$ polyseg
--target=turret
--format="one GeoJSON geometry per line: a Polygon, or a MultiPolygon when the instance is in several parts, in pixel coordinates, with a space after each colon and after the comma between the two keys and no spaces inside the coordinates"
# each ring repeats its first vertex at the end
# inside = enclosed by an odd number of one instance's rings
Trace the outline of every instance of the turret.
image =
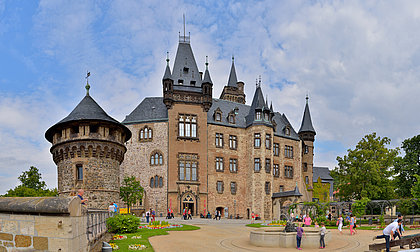
{"type": "Polygon", "coordinates": [[[245,104],[245,96],[246,98],[244,91],[244,84],[242,81],[238,81],[237,78],[234,61],[234,57],[232,55],[232,63],[230,72],[227,85],[224,88],[221,95],[220,94],[220,99],[231,101],[243,104],[245,104]]]}
{"type": "Polygon", "coordinates": [[[302,122],[300,129],[298,133],[300,138],[305,141],[312,141],[312,142],[316,139],[314,138],[316,134],[316,133],[312,124],[311,116],[310,114],[308,102],[308,95],[306,98],[306,104],[303,117],[302,122]]]}
{"type": "Polygon", "coordinates": [[[206,64],[205,62],[206,68],[204,76],[202,83],[203,101],[204,108],[205,108],[207,112],[210,108],[212,103],[212,87],[213,85],[208,68],[208,58],[206,55],[206,64]]]}

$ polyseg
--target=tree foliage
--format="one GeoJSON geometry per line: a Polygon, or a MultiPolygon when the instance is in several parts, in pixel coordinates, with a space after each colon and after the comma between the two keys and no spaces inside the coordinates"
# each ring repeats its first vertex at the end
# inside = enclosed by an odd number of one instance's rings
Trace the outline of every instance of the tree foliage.
{"type": "Polygon", "coordinates": [[[133,176],[129,177],[125,177],[123,183],[123,184],[120,188],[120,196],[124,203],[125,202],[128,208],[128,213],[131,206],[141,201],[143,196],[143,188],[140,184],[140,182],[136,180],[137,179],[133,176]]]}
{"type": "Polygon", "coordinates": [[[20,181],[22,183],[13,189],[9,189],[5,195],[2,196],[9,197],[34,197],[55,196],[59,195],[56,188],[51,190],[46,188],[46,184],[45,181],[42,181],[42,176],[37,167],[31,166],[29,170],[22,173],[18,178],[20,181]]]}
{"type": "Polygon", "coordinates": [[[395,179],[396,190],[399,197],[404,198],[408,198],[412,196],[411,188],[418,180],[415,175],[420,174],[420,134],[411,138],[404,140],[402,144],[402,148],[405,153],[404,157],[397,158],[395,166],[395,170],[396,174],[395,179]]]}
{"type": "Polygon", "coordinates": [[[372,199],[391,199],[394,195],[394,188],[391,179],[393,172],[393,167],[395,159],[398,154],[399,150],[387,148],[391,141],[389,138],[376,136],[375,132],[362,138],[356,146],[354,150],[349,149],[348,154],[343,157],[337,157],[338,165],[331,173],[339,190],[338,196],[342,197],[345,200],[359,200],[365,197],[372,199]]]}
{"type": "Polygon", "coordinates": [[[417,175],[416,173],[415,177],[417,181],[416,181],[411,189],[412,196],[418,200],[420,200],[420,175],[417,175]]]}

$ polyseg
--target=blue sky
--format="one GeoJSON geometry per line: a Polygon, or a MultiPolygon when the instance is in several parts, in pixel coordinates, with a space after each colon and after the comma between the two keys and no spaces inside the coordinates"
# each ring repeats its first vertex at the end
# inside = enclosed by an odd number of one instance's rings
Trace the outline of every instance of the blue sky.
{"type": "Polygon", "coordinates": [[[214,84],[214,94],[217,99],[228,79],[232,54],[234,55],[238,79],[244,81],[248,105],[255,90],[255,79],[261,74],[263,91],[273,103],[275,110],[286,114],[295,129],[299,129],[303,113],[306,93],[310,96],[310,107],[316,134],[315,165],[333,168],[336,164],[336,157],[343,155],[365,135],[373,132],[392,138],[392,147],[399,146],[403,140],[419,133],[420,119],[418,112],[420,85],[420,1],[159,1],[38,1],[0,0],[0,194],[18,184],[17,177],[32,165],[39,168],[49,187],[56,187],[56,168],[49,151],[50,145],[43,136],[49,127],[68,115],[83,97],[86,71],[91,71],[91,95],[110,115],[121,121],[147,96],[161,96],[161,79],[164,72],[166,54],[168,50],[172,65],[178,41],[178,32],[182,30],[182,14],[186,13],[187,31],[191,33],[191,43],[199,69],[204,70],[205,56],[209,56],[209,68],[214,84]]]}

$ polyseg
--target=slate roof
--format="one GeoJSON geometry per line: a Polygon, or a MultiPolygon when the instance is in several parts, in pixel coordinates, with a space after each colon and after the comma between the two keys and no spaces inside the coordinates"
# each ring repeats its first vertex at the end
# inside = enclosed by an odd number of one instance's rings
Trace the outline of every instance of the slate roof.
{"type": "Polygon", "coordinates": [[[202,83],[212,83],[212,82],[208,69],[206,69],[202,83]]]}
{"type": "Polygon", "coordinates": [[[237,77],[234,63],[233,58],[232,56],[232,62],[231,69],[228,81],[228,86],[235,87],[237,87],[237,77]]]}
{"type": "Polygon", "coordinates": [[[168,79],[172,79],[172,75],[170,70],[169,63],[166,67],[165,72],[163,78],[163,80],[168,79]]]}
{"type": "Polygon", "coordinates": [[[99,121],[111,123],[117,125],[122,128],[125,132],[126,136],[126,141],[131,138],[131,131],[125,126],[113,118],[108,115],[96,102],[90,95],[86,95],[81,101],[73,110],[69,115],[51,127],[46,131],[45,136],[48,141],[52,142],[53,135],[56,130],[66,124],[71,122],[86,121],[99,121]]]}
{"type": "Polygon", "coordinates": [[[313,132],[315,135],[316,133],[313,127],[310,114],[308,102],[308,98],[305,99],[307,100],[306,104],[303,117],[301,126],[299,132],[299,133],[304,132],[313,132]]]}
{"type": "Polygon", "coordinates": [[[295,189],[290,191],[280,192],[274,193],[272,194],[272,198],[288,197],[293,196],[299,197],[303,195],[299,192],[299,190],[297,186],[295,186],[295,189]]]}
{"type": "Polygon", "coordinates": [[[168,121],[168,113],[162,97],[147,97],[123,120],[122,124],[130,124],[142,122],[163,121],[168,121]]]}
{"type": "Polygon", "coordinates": [[[172,73],[172,77],[174,81],[174,90],[183,90],[195,92],[201,92],[202,81],[200,75],[193,53],[192,49],[189,42],[183,42],[179,41],[178,47],[172,73]],[[183,85],[178,85],[178,80],[183,80],[183,85]],[[191,81],[195,81],[195,85],[191,87],[191,81]],[[188,71],[184,71],[184,69],[188,69],[188,71]]]}
{"type": "Polygon", "coordinates": [[[330,175],[330,171],[328,167],[315,167],[314,165],[313,170],[313,182],[317,182],[319,176],[321,178],[322,182],[328,182],[333,181],[333,179],[330,175]]]}

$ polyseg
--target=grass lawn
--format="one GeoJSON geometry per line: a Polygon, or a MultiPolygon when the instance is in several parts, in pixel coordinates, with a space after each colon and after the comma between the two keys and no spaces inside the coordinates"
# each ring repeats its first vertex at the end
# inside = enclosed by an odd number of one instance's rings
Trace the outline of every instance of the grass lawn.
{"type": "Polygon", "coordinates": [[[121,234],[127,236],[127,239],[109,241],[116,244],[119,248],[119,249],[115,251],[137,251],[135,250],[129,250],[128,248],[130,244],[141,244],[146,245],[147,248],[140,251],[149,252],[154,251],[151,245],[148,240],[149,237],[160,235],[166,235],[169,233],[166,231],[186,231],[197,230],[201,228],[195,226],[189,225],[184,225],[183,223],[183,227],[174,228],[168,229],[139,229],[139,231],[135,233],[121,234]],[[141,239],[132,239],[130,238],[134,236],[141,236],[141,239]]]}

